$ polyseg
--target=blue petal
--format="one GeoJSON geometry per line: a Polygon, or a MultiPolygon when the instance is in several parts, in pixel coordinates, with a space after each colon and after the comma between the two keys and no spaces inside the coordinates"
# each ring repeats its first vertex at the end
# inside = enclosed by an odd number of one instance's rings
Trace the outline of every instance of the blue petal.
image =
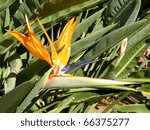
{"type": "Polygon", "coordinates": [[[70,70],[71,66],[71,64],[67,64],[61,71],[62,74],[64,74],[68,71],[70,70]]]}
{"type": "Polygon", "coordinates": [[[68,64],[61,70],[62,74],[65,74],[66,72],[79,67],[82,66],[92,63],[94,63],[98,61],[102,60],[104,59],[95,59],[97,60],[84,61],[78,62],[78,63],[74,65],[68,64]]]}

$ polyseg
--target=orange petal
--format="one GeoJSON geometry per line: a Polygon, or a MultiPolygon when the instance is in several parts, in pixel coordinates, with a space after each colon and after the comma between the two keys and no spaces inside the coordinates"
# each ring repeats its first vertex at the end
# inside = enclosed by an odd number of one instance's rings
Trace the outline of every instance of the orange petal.
{"type": "Polygon", "coordinates": [[[60,46],[65,45],[61,51],[59,53],[59,57],[61,65],[60,65],[62,69],[68,62],[70,57],[71,49],[71,44],[70,46],[72,37],[76,24],[77,24],[77,20],[74,22],[73,23],[74,18],[70,20],[66,26],[64,30],[65,30],[65,32],[63,31],[60,38],[58,39],[63,38],[57,42],[61,42],[56,44],[58,44],[58,46],[60,46]]]}
{"type": "Polygon", "coordinates": [[[21,33],[8,30],[6,30],[9,34],[13,36],[20,42],[25,46],[25,41],[29,40],[28,39],[25,35],[21,33]]]}
{"type": "Polygon", "coordinates": [[[34,46],[35,49],[40,56],[39,58],[46,61],[47,62],[51,65],[52,65],[52,63],[49,52],[48,52],[41,42],[33,35],[30,35],[30,38],[29,36],[32,46],[34,46]]]}
{"type": "Polygon", "coordinates": [[[54,65],[57,64],[59,64],[60,61],[59,61],[57,52],[54,46],[54,45],[51,40],[43,26],[38,18],[37,19],[37,20],[42,29],[46,36],[50,45],[51,53],[51,59],[54,65]]]}
{"type": "Polygon", "coordinates": [[[34,32],[29,22],[27,15],[25,15],[25,17],[27,28],[29,33],[34,34],[34,32]]]}
{"type": "Polygon", "coordinates": [[[51,61],[49,53],[42,44],[36,37],[32,28],[29,22],[27,15],[25,15],[26,23],[28,31],[29,38],[28,36],[29,40],[31,40],[32,46],[34,46],[35,49],[40,56],[38,58],[42,59],[46,61],[50,64],[52,64],[51,61]]]}
{"type": "Polygon", "coordinates": [[[65,37],[65,35],[67,31],[70,27],[72,24],[74,20],[74,18],[72,18],[65,26],[62,31],[59,37],[56,45],[56,49],[58,49],[64,46],[65,43],[63,42],[65,37]]]}
{"type": "Polygon", "coordinates": [[[43,43],[40,43],[35,37],[33,42],[33,40],[30,39],[32,38],[27,37],[24,35],[20,33],[7,30],[7,32],[13,36],[21,43],[36,57],[40,59],[44,60],[50,64],[51,64],[50,57],[49,53],[48,52],[44,47],[42,44],[43,43]],[[40,51],[36,48],[38,47],[33,44],[39,44],[37,45],[41,46],[40,51]],[[42,55],[40,54],[43,53],[42,55]]]}

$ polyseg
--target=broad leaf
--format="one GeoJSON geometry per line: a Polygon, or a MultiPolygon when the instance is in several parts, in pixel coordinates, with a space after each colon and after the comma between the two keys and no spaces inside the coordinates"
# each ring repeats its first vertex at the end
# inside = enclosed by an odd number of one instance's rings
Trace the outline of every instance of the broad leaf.
{"type": "Polygon", "coordinates": [[[27,81],[38,75],[40,71],[41,73],[42,69],[43,71],[44,69],[47,65],[47,63],[46,62],[41,60],[38,60],[34,62],[27,67],[21,71],[20,70],[20,74],[19,72],[17,76],[17,82],[16,80],[17,84],[19,84],[23,82],[27,81]]]}
{"type": "Polygon", "coordinates": [[[24,111],[28,106],[31,102],[33,98],[37,96],[37,95],[45,86],[47,80],[50,72],[52,70],[48,70],[50,71],[46,72],[44,76],[40,79],[38,83],[36,83],[36,84],[30,92],[22,102],[19,107],[18,107],[16,112],[20,112],[19,113],[24,111]]]}
{"type": "Polygon", "coordinates": [[[72,49],[71,47],[72,51],[71,56],[73,56],[77,54],[82,51],[86,50],[87,48],[91,48],[90,47],[95,45],[103,35],[112,29],[115,25],[111,25],[107,27],[95,32],[88,36],[82,39],[77,41],[72,44],[72,49]]]}
{"type": "Polygon", "coordinates": [[[15,112],[15,110],[16,110],[18,106],[25,97],[27,95],[34,85],[34,82],[32,81],[28,81],[18,86],[14,89],[0,98],[0,110],[1,114],[3,111],[4,113],[9,112],[15,112]]]}
{"type": "MultiPolygon", "coordinates": [[[[127,37],[132,33],[136,32],[137,29],[142,26],[145,21],[141,21],[134,23],[120,28],[110,33],[109,33],[103,37],[99,39],[98,40],[96,46],[94,46],[91,50],[86,53],[83,60],[86,59],[84,60],[89,59],[93,59],[99,56],[101,55],[99,54],[101,54],[115,45],[119,43],[119,41],[120,41],[126,37],[127,37]]],[[[84,45],[80,45],[82,46],[86,46],[86,44],[84,45]]]]}

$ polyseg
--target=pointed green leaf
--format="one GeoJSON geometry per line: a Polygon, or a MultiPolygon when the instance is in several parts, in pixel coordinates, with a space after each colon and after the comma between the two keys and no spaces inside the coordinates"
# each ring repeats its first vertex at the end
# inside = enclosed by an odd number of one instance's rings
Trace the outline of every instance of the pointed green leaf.
{"type": "Polygon", "coordinates": [[[89,28],[94,22],[95,21],[100,17],[104,9],[101,10],[95,13],[89,17],[79,24],[78,23],[74,32],[72,41],[75,41],[82,33],[87,31],[89,28]]]}
{"type": "Polygon", "coordinates": [[[51,69],[49,71],[45,73],[45,74],[38,82],[33,88],[30,92],[22,102],[19,107],[18,107],[16,112],[20,112],[19,113],[24,111],[28,106],[31,102],[33,98],[37,96],[37,95],[45,86],[47,80],[50,73],[51,69]]]}
{"type": "Polygon", "coordinates": [[[17,108],[19,104],[25,97],[27,95],[34,85],[34,82],[32,81],[28,81],[18,86],[14,89],[0,98],[0,113],[7,112],[15,112],[15,111],[17,108]]]}
{"type": "Polygon", "coordinates": [[[112,29],[115,25],[111,25],[107,27],[97,31],[86,37],[73,43],[71,49],[72,49],[71,53],[72,51],[71,56],[72,56],[79,53],[80,52],[96,44],[99,39],[106,33],[112,29]]]}
{"type": "Polygon", "coordinates": [[[128,74],[133,68],[137,63],[139,59],[142,55],[148,48],[150,45],[150,35],[149,35],[143,39],[129,50],[125,53],[125,55],[118,66],[117,65],[115,78],[120,78],[128,74]]]}
{"type": "Polygon", "coordinates": [[[21,71],[20,72],[19,74],[18,72],[17,79],[17,84],[19,84],[23,82],[27,81],[31,79],[35,76],[39,74],[38,73],[44,69],[47,65],[47,63],[46,62],[41,60],[38,60],[34,62],[27,67],[21,71]]]}
{"type": "Polygon", "coordinates": [[[5,93],[6,93],[12,90],[16,87],[16,76],[20,70],[20,69],[22,66],[22,62],[19,55],[16,53],[15,54],[9,57],[8,59],[9,63],[10,71],[9,76],[8,74],[6,82],[5,93]]]}
{"type": "MultiPolygon", "coordinates": [[[[138,30],[143,24],[144,22],[145,24],[145,20],[141,21],[125,26],[113,31],[110,33],[109,33],[103,37],[99,39],[98,39],[97,43],[92,50],[88,51],[84,56],[84,59],[83,60],[89,59],[93,59],[99,56],[104,52],[120,42],[120,41],[126,37],[127,37],[138,30]]],[[[83,46],[87,46],[86,44],[84,45],[77,45],[80,46],[82,48],[83,46]]]]}

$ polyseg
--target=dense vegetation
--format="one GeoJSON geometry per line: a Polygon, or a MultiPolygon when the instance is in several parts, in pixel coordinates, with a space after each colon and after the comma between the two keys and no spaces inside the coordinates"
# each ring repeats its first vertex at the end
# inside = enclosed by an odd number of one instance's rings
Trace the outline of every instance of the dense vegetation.
{"type": "Polygon", "coordinates": [[[75,112],[79,113],[90,112],[150,112],[150,60],[150,2],[147,0],[67,0],[1,0],[0,3],[0,112],[41,112],[45,113],[50,112],[75,112]],[[65,24],[73,17],[78,17],[78,22],[73,35],[71,46],[71,56],[68,64],[72,66],[67,73],[74,76],[60,77],[55,77],[53,82],[48,78],[52,70],[50,65],[44,61],[33,56],[28,50],[5,30],[14,30],[21,33],[26,34],[27,32],[25,21],[25,15],[27,15],[36,36],[50,52],[48,40],[36,19],[38,17],[50,37],[56,42],[65,24]],[[122,57],[120,55],[121,41],[128,37],[127,46],[122,57]],[[84,64],[84,62],[99,59],[94,63],[84,64]]]}

